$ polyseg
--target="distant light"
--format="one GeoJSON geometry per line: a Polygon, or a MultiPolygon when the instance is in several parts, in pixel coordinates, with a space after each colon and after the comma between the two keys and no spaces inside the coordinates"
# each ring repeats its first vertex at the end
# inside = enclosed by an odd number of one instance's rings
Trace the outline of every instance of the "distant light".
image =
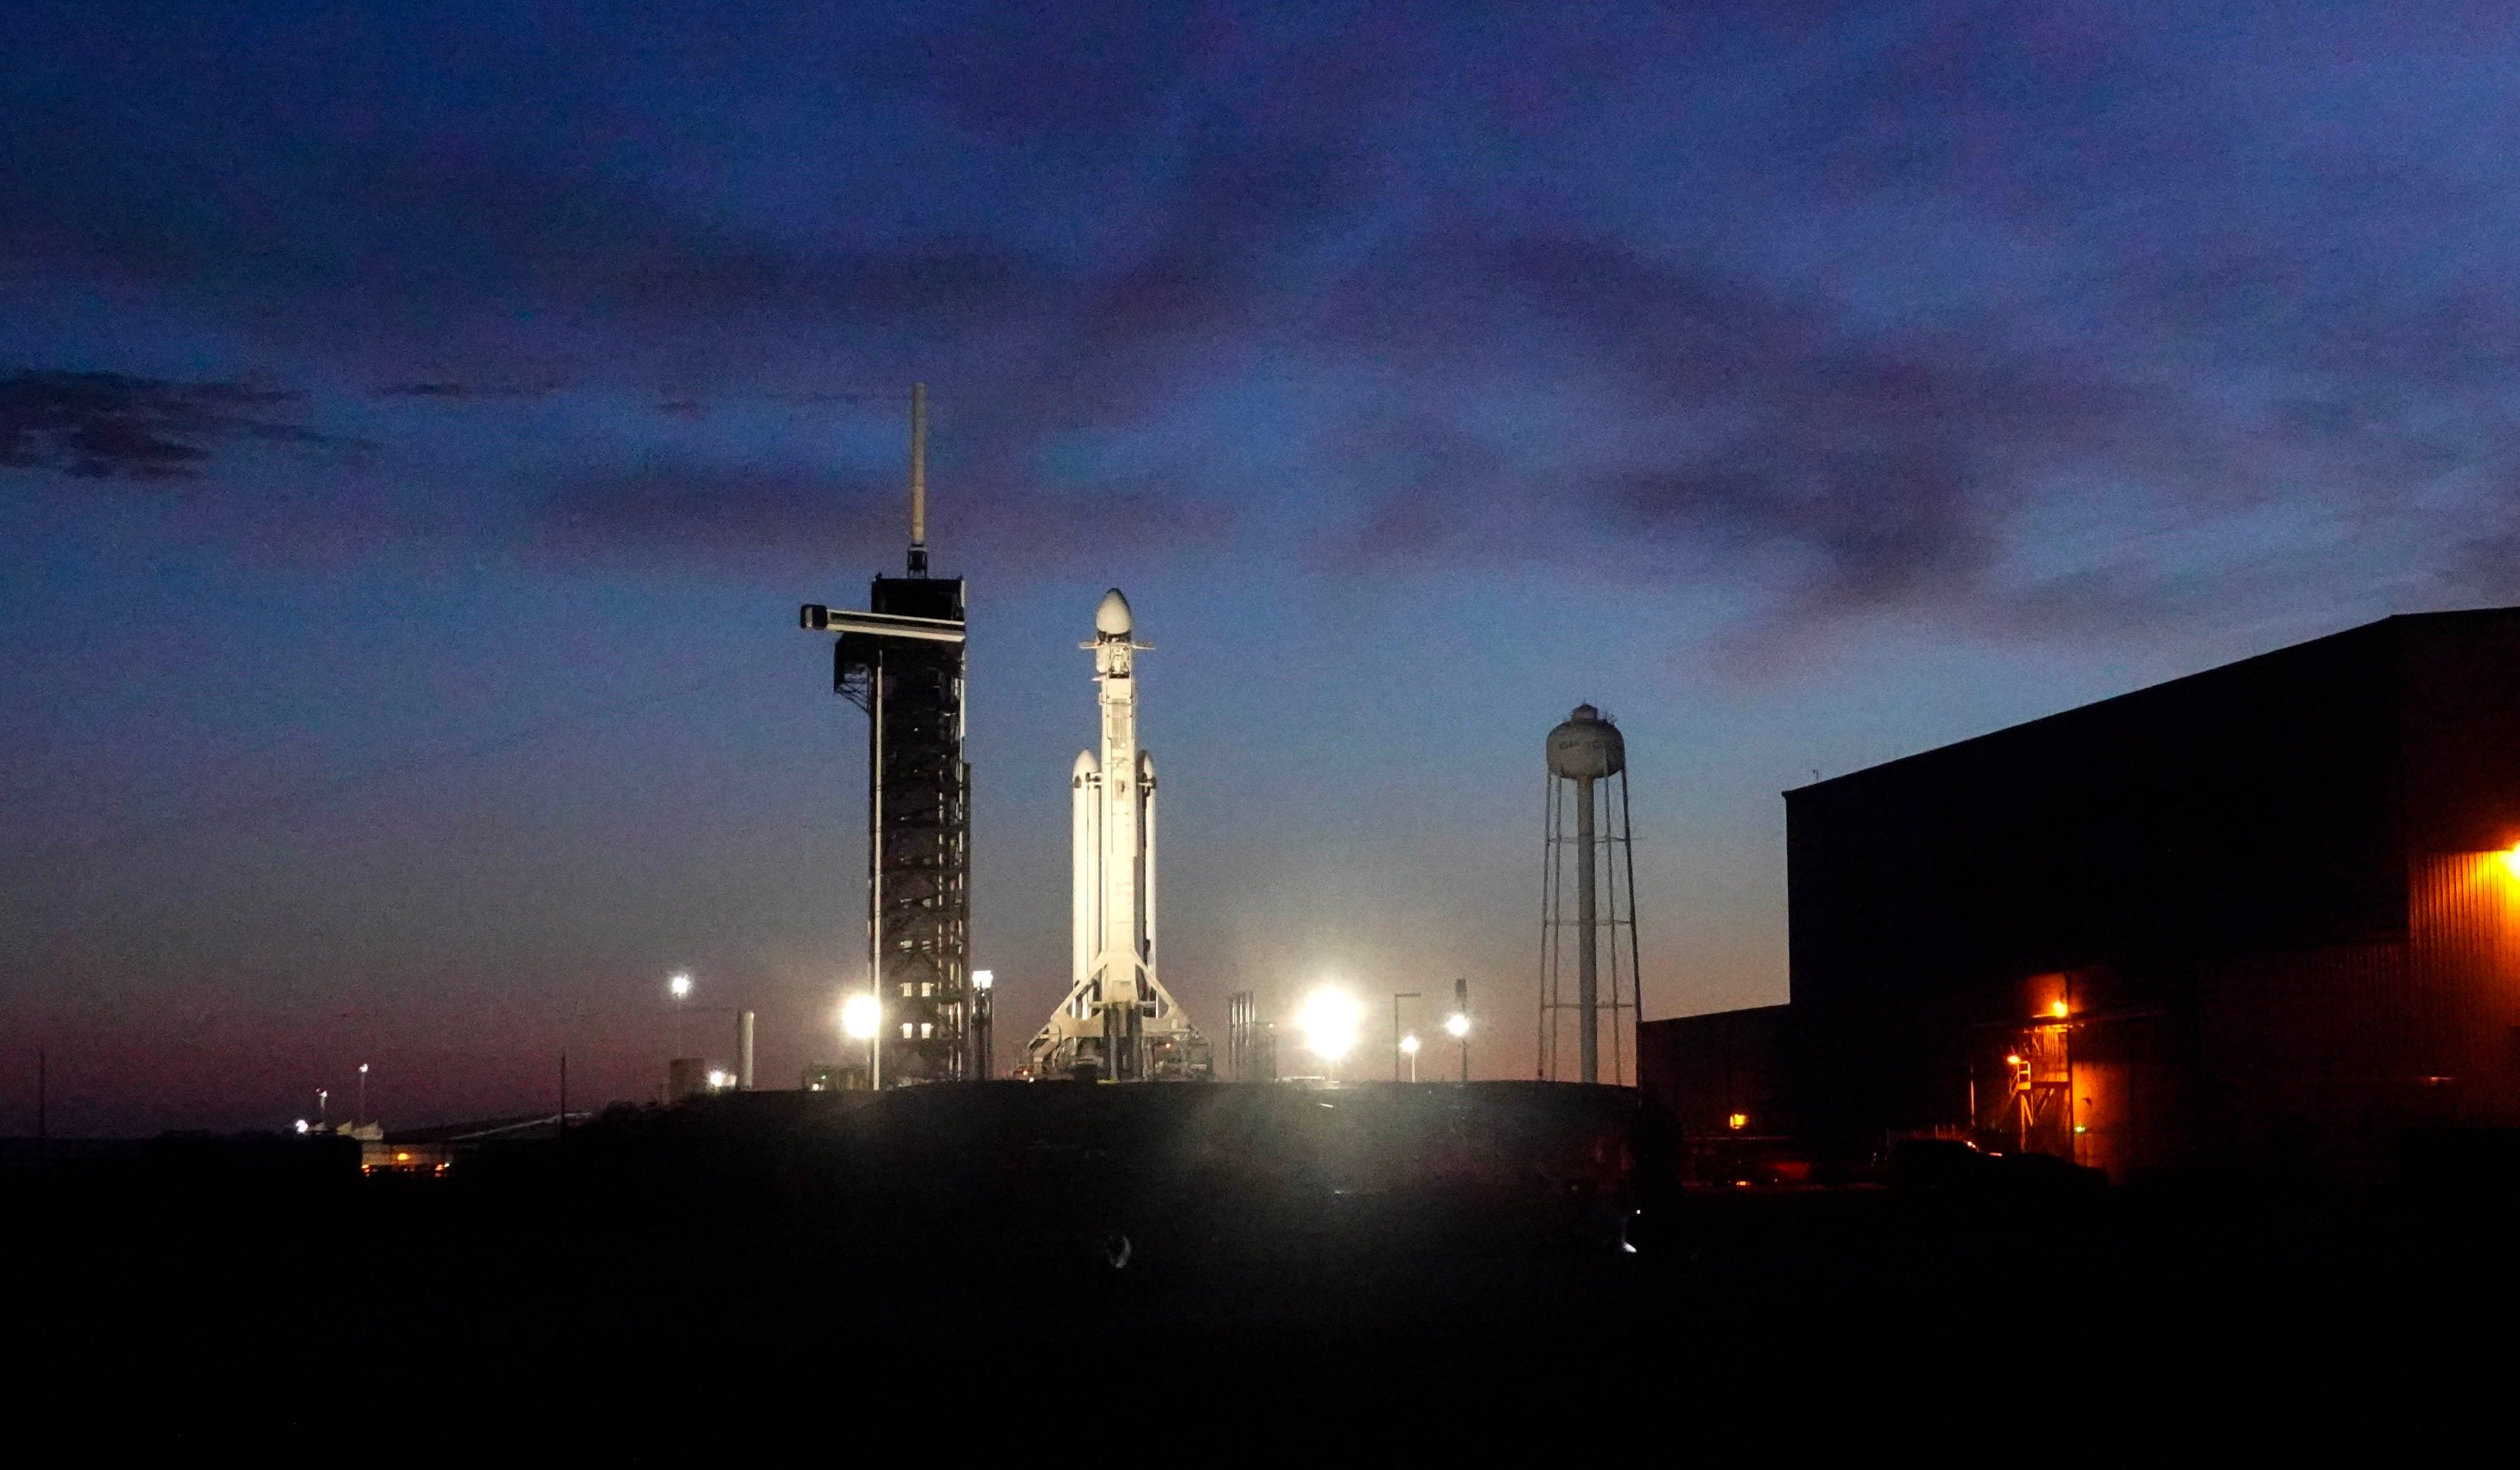
{"type": "Polygon", "coordinates": [[[1336,989],[1324,987],[1308,997],[1297,1016],[1297,1025],[1303,1034],[1305,1048],[1326,1060],[1334,1061],[1346,1054],[1356,1044],[1361,1010],[1354,999],[1336,989]]]}
{"type": "Polygon", "coordinates": [[[971,979],[973,987],[981,991],[988,991],[993,987],[994,979],[993,971],[986,969],[972,971],[971,979]]]}
{"type": "Polygon", "coordinates": [[[692,977],[687,973],[677,973],[669,979],[669,993],[677,1000],[685,999],[691,994],[693,987],[692,977]]]}
{"type": "Polygon", "coordinates": [[[1420,1048],[1419,1041],[1414,1034],[1404,1035],[1399,1044],[1399,1048],[1405,1054],[1414,1056],[1420,1048]]]}
{"type": "Polygon", "coordinates": [[[411,1158],[410,1153],[403,1151],[397,1151],[394,1159],[398,1162],[409,1162],[411,1158]]]}
{"type": "Polygon", "coordinates": [[[1444,1023],[1445,1030],[1456,1040],[1465,1038],[1470,1028],[1469,1018],[1463,1013],[1453,1013],[1444,1023]]]}
{"type": "Polygon", "coordinates": [[[881,1004],[872,994],[860,993],[848,998],[841,1007],[840,1018],[844,1034],[852,1040],[870,1041],[878,1034],[881,1020],[881,1004]]]}
{"type": "Polygon", "coordinates": [[[1728,1126],[1731,1130],[1737,1131],[1744,1129],[1748,1121],[1747,1113],[1733,1112],[1728,1117],[1728,1126]]]}
{"type": "Polygon", "coordinates": [[[707,1077],[709,1086],[713,1089],[723,1089],[728,1083],[728,1074],[722,1070],[712,1070],[707,1077]]]}
{"type": "Polygon", "coordinates": [[[2077,1135],[2088,1134],[2088,1126],[2078,1125],[2074,1127],[2073,1132],[2077,1135]]]}
{"type": "Polygon", "coordinates": [[[362,1062],[357,1070],[363,1075],[369,1074],[371,1064],[362,1062]]]}
{"type": "Polygon", "coordinates": [[[2061,999],[2051,1003],[2048,1011],[2051,1016],[2062,1018],[2069,1015],[2069,1006],[2067,1002],[2061,999]]]}
{"type": "Polygon", "coordinates": [[[310,1133],[310,1125],[308,1120],[296,1119],[294,1125],[294,1132],[299,1135],[304,1135],[310,1133]]]}
{"type": "Polygon", "coordinates": [[[2018,1053],[2007,1053],[2004,1059],[2008,1065],[2017,1066],[2021,1064],[2022,1058],[2018,1053]]]}

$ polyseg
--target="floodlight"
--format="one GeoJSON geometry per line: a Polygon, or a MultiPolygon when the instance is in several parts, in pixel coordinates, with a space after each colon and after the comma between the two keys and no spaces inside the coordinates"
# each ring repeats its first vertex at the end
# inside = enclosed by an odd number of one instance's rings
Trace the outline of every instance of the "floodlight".
{"type": "Polygon", "coordinates": [[[669,979],[669,991],[675,1000],[685,999],[691,994],[693,987],[692,977],[687,973],[677,973],[669,979]]]}
{"type": "Polygon", "coordinates": [[[881,1019],[881,1003],[871,994],[862,993],[850,996],[841,1006],[840,1017],[843,1033],[852,1040],[870,1041],[877,1035],[881,1019]]]}
{"type": "Polygon", "coordinates": [[[1470,1026],[1469,1018],[1464,1014],[1457,1012],[1448,1017],[1444,1024],[1446,1032],[1456,1039],[1465,1038],[1470,1026]]]}
{"type": "Polygon", "coordinates": [[[1297,1018],[1297,1026],[1303,1032],[1305,1048],[1327,1061],[1335,1061],[1346,1054],[1356,1044],[1361,1011],[1357,1002],[1344,993],[1332,988],[1326,987],[1316,991],[1305,1001],[1297,1018]]]}

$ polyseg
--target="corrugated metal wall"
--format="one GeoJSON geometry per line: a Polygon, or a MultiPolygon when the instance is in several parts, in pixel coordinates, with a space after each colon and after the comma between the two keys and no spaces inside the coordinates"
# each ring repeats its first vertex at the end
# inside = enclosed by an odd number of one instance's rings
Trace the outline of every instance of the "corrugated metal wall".
{"type": "Polygon", "coordinates": [[[2419,854],[2410,860],[2411,972],[2405,1000],[2404,1085],[2424,1093],[2423,1119],[2496,1125],[2520,1122],[2520,1055],[2515,1055],[2515,1025],[2520,1025],[2520,966],[2515,966],[2514,907],[2520,907],[2520,879],[2498,853],[2419,854]]]}

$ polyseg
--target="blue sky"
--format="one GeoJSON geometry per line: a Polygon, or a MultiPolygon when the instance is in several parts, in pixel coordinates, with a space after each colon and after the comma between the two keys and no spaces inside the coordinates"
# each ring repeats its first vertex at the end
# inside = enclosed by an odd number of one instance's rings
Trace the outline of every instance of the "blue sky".
{"type": "Polygon", "coordinates": [[[640,1096],[668,1036],[657,988],[675,966],[760,1012],[773,1079],[832,1050],[824,1017],[855,944],[860,732],[792,605],[852,601],[900,556],[901,390],[931,383],[938,568],[972,578],[979,942],[1019,1041],[1064,981],[1064,771],[1094,727],[1081,636],[1102,587],[1127,587],[1148,639],[1147,735],[1165,772],[1167,979],[1199,1017],[1336,974],[1366,993],[1473,980],[1489,1075],[1529,1068],[1542,733],[1580,698],[1615,711],[1633,751],[1650,1014],[1783,998],[1782,788],[2387,613],[2513,600],[2517,36],[2498,6],[1925,4],[1522,7],[781,7],[746,20],[668,6],[16,5],[0,75],[0,788],[10,1054],[50,1047],[70,1129],[283,1121],[367,1056],[403,1120],[537,1106],[565,1047],[584,1096],[640,1096]]]}

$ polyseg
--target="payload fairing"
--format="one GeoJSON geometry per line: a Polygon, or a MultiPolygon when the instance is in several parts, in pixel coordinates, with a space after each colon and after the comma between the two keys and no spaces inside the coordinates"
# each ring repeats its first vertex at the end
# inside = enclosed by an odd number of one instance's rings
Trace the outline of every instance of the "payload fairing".
{"type": "Polygon", "coordinates": [[[1150,646],[1135,642],[1132,609],[1119,589],[1111,589],[1096,608],[1096,639],[1079,646],[1094,652],[1101,714],[1101,753],[1080,751],[1071,773],[1072,841],[1071,991],[1028,1048],[1034,1077],[1093,1076],[1118,1081],[1186,1079],[1209,1074],[1208,1047],[1157,977],[1155,864],[1155,779],[1151,756],[1138,745],[1135,654],[1150,646]]]}

